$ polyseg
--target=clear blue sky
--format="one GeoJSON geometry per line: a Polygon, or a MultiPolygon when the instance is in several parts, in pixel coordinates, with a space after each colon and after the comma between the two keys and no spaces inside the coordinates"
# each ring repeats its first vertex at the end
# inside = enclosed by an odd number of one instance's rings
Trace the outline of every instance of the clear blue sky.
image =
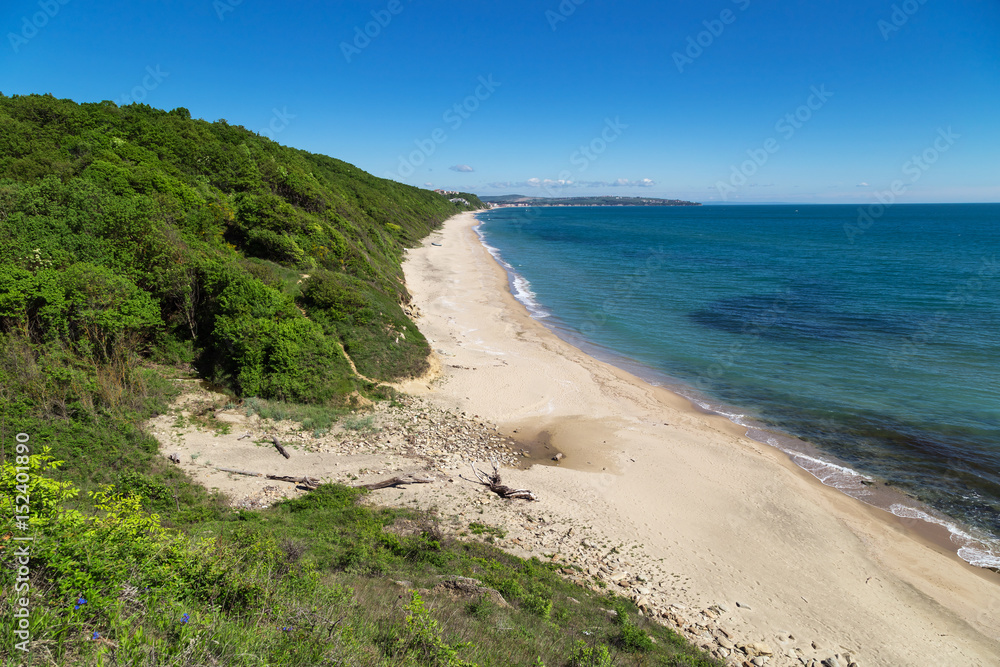
{"type": "Polygon", "coordinates": [[[851,0],[828,2],[743,0],[628,2],[606,0],[302,2],[150,0],[129,3],[98,0],[7,0],[0,11],[4,37],[0,50],[0,93],[48,93],[82,102],[135,99],[166,110],[182,105],[206,121],[223,118],[296,147],[341,158],[375,174],[413,184],[494,194],[634,194],[705,201],[869,202],[896,182],[895,201],[922,202],[1000,201],[1000,3],[995,0],[851,0]]]}

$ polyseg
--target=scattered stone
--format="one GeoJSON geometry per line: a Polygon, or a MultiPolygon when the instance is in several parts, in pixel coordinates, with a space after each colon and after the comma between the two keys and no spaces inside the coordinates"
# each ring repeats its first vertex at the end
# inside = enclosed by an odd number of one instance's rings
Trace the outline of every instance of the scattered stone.
{"type": "Polygon", "coordinates": [[[560,452],[553,456],[551,460],[556,461],[556,462],[560,461],[564,458],[564,454],[560,452]]]}
{"type": "Polygon", "coordinates": [[[738,607],[749,611],[752,608],[747,605],[740,602],[736,602],[736,606],[738,607]]]}
{"type": "Polygon", "coordinates": [[[457,577],[449,576],[432,589],[437,592],[449,592],[454,594],[472,597],[485,597],[490,599],[500,607],[511,607],[497,590],[483,586],[478,580],[465,577],[457,577]]]}
{"type": "Polygon", "coordinates": [[[837,659],[836,657],[831,657],[824,659],[821,663],[823,667],[841,667],[841,663],[837,659]]]}

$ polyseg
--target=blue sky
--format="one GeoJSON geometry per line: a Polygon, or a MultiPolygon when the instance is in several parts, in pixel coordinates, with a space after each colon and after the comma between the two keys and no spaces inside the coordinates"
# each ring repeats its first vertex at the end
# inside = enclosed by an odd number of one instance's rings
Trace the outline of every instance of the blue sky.
{"type": "Polygon", "coordinates": [[[279,3],[259,0],[148,0],[132,3],[73,0],[8,0],[0,11],[0,93],[48,93],[82,102],[138,100],[165,110],[182,105],[204,120],[226,119],[289,145],[338,157],[373,173],[408,183],[491,194],[577,195],[618,194],[735,202],[870,202],[894,189],[895,202],[1000,202],[1000,4],[994,0],[849,0],[833,3],[750,0],[631,2],[592,0],[422,2],[411,0],[279,3]]]}

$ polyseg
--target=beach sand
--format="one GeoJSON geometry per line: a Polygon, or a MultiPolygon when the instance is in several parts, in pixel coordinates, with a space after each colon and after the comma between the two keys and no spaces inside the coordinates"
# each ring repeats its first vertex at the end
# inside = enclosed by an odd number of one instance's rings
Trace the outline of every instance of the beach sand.
{"type": "MultiPolygon", "coordinates": [[[[1000,575],[965,564],[947,547],[928,539],[910,524],[823,485],[777,450],[743,436],[743,429],[724,418],[699,412],[685,399],[584,354],[535,321],[509,293],[506,276],[475,235],[473,214],[463,214],[452,219],[406,256],[405,280],[420,314],[417,323],[434,350],[442,371],[436,380],[413,381],[403,387],[436,406],[480,416],[530,447],[534,464],[529,469],[504,471],[506,483],[534,490],[538,503],[521,503],[515,523],[527,513],[543,516],[542,523],[577,526],[576,532],[546,542],[517,539],[504,547],[527,553],[545,553],[585,565],[608,553],[594,545],[621,544],[632,550],[617,565],[629,569],[619,593],[658,596],[692,627],[690,636],[713,631],[693,624],[713,604],[719,625],[743,641],[767,642],[774,654],[768,665],[801,664],[841,653],[862,665],[1000,665],[1000,575]],[[557,466],[547,459],[557,450],[566,456],[557,466]]],[[[429,485],[405,496],[439,508],[448,501],[429,485]]]]}

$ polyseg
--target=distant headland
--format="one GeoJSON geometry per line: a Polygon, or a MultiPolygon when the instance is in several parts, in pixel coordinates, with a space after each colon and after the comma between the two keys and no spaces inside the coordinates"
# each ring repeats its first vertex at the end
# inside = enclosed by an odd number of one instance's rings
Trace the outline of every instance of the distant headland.
{"type": "Polygon", "coordinates": [[[663,199],[644,197],[607,196],[575,197],[556,198],[548,197],[531,197],[519,195],[505,195],[501,196],[487,196],[479,198],[491,208],[510,207],[551,206],[701,206],[700,203],[674,199],[663,199]]]}

